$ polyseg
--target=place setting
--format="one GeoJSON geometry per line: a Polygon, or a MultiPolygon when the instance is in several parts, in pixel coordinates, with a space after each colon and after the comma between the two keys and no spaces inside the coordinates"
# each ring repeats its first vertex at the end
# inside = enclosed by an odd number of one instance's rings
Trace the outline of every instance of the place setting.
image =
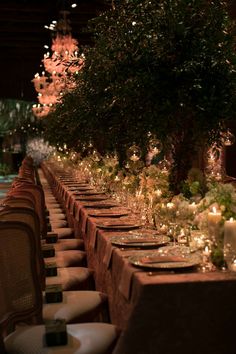
{"type": "Polygon", "coordinates": [[[78,195],[76,196],[76,200],[81,201],[103,201],[109,199],[109,197],[103,194],[104,195],[98,194],[94,194],[96,195],[78,195]]]}
{"type": "Polygon", "coordinates": [[[117,207],[117,203],[104,200],[96,201],[83,201],[76,199],[77,200],[81,202],[84,208],[92,209],[96,210],[97,209],[111,209],[117,207]]]}
{"type": "Polygon", "coordinates": [[[86,188],[84,189],[79,189],[74,193],[73,194],[80,197],[81,195],[81,197],[86,196],[105,196],[105,193],[104,192],[96,191],[91,188],[86,188]]]}
{"type": "Polygon", "coordinates": [[[96,222],[96,225],[98,228],[106,230],[106,229],[111,230],[128,230],[137,229],[141,227],[140,223],[136,220],[124,218],[123,219],[115,220],[114,219],[106,221],[98,222],[96,222]]]}
{"type": "Polygon", "coordinates": [[[159,247],[167,244],[170,242],[170,238],[168,236],[164,235],[147,235],[143,234],[141,235],[133,233],[133,234],[124,235],[120,236],[113,236],[110,240],[113,245],[121,247],[134,248],[134,247],[141,248],[146,248],[159,247]]]}
{"type": "Polygon", "coordinates": [[[183,246],[178,246],[167,245],[169,246],[164,246],[154,251],[144,252],[137,254],[132,255],[128,257],[128,261],[134,266],[139,267],[150,270],[154,269],[167,270],[171,269],[176,270],[194,269],[198,267],[202,262],[202,258],[200,254],[195,252],[191,254],[190,248],[183,246]]]}
{"type": "Polygon", "coordinates": [[[110,210],[104,209],[89,211],[88,214],[89,216],[98,218],[102,217],[114,218],[118,218],[129,215],[129,211],[125,209],[117,208],[113,208],[110,210]]]}

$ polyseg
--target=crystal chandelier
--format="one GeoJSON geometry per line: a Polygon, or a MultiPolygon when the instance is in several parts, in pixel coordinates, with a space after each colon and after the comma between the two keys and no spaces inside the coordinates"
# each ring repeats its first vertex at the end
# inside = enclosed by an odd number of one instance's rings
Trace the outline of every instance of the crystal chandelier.
{"type": "Polygon", "coordinates": [[[32,81],[34,84],[35,89],[38,93],[38,104],[34,104],[32,109],[35,116],[39,118],[44,118],[51,112],[54,110],[56,104],[60,102],[63,95],[74,88],[75,84],[73,78],[82,68],[84,64],[84,55],[79,56],[78,51],[78,43],[76,39],[72,38],[70,25],[67,18],[68,12],[66,11],[62,11],[62,18],[60,19],[55,27],[56,35],[52,42],[51,51],[52,49],[52,54],[47,52],[42,60],[45,69],[40,76],[38,72],[32,81]]]}

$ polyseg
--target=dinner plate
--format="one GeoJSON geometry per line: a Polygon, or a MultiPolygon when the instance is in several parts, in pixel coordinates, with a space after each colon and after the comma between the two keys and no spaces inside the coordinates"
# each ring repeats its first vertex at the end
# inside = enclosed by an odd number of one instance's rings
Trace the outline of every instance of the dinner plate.
{"type": "Polygon", "coordinates": [[[82,197],[85,196],[104,196],[104,193],[102,192],[98,192],[90,190],[85,190],[81,191],[82,190],[75,192],[74,195],[77,195],[82,197]]]}
{"type": "Polygon", "coordinates": [[[201,263],[201,258],[199,254],[194,253],[190,253],[190,250],[183,246],[166,246],[162,247],[155,251],[131,256],[129,258],[130,263],[133,265],[144,268],[169,269],[178,269],[195,267],[201,263]]]}
{"type": "Polygon", "coordinates": [[[92,191],[90,192],[94,191],[93,187],[88,187],[90,186],[84,187],[76,186],[78,187],[73,187],[73,190],[77,192],[73,193],[76,195],[78,192],[78,196],[79,195],[84,192],[88,192],[92,191]]]}
{"type": "Polygon", "coordinates": [[[96,195],[92,196],[76,196],[76,200],[83,201],[101,201],[109,199],[109,197],[100,195],[96,195]]]}
{"type": "Polygon", "coordinates": [[[132,223],[125,222],[121,220],[119,222],[117,219],[117,222],[113,221],[106,222],[100,223],[96,223],[96,226],[102,229],[122,229],[126,230],[135,229],[140,227],[140,225],[132,223]]]}
{"type": "Polygon", "coordinates": [[[108,209],[112,208],[117,207],[117,204],[110,203],[106,203],[102,201],[99,203],[94,202],[86,203],[88,202],[84,203],[83,202],[83,207],[87,208],[98,209],[108,209]]]}
{"type": "Polygon", "coordinates": [[[158,235],[154,236],[145,234],[139,235],[137,235],[133,234],[135,235],[115,236],[114,236],[110,239],[112,244],[119,246],[126,247],[143,247],[141,248],[160,246],[167,244],[170,240],[169,236],[163,235],[158,235]]]}
{"type": "Polygon", "coordinates": [[[124,210],[122,211],[111,209],[113,210],[107,210],[103,211],[99,210],[94,210],[88,213],[89,216],[96,217],[104,217],[115,218],[119,217],[126,216],[130,213],[129,212],[124,210]]]}
{"type": "Polygon", "coordinates": [[[75,183],[63,183],[67,186],[65,187],[72,188],[70,187],[83,188],[93,188],[91,187],[87,184],[82,184],[74,182],[75,183]]]}

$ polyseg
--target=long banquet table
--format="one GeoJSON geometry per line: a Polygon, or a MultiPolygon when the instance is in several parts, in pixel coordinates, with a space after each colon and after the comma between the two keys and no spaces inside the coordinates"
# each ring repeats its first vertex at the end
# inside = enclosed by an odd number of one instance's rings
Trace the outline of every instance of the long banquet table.
{"type": "Polygon", "coordinates": [[[168,354],[173,353],[190,354],[236,354],[236,343],[234,319],[236,315],[236,273],[230,272],[186,272],[182,273],[154,272],[153,274],[133,266],[129,263],[128,256],[140,251],[118,249],[111,244],[110,238],[115,235],[123,235],[128,231],[106,230],[99,229],[96,224],[103,219],[89,216],[96,209],[85,207],[75,194],[76,182],[73,190],[55,174],[51,165],[45,165],[44,169],[53,176],[58,195],[64,200],[77,237],[83,237],[85,245],[89,267],[94,269],[96,288],[108,294],[111,322],[117,325],[122,331],[115,350],[113,354],[168,354]]]}

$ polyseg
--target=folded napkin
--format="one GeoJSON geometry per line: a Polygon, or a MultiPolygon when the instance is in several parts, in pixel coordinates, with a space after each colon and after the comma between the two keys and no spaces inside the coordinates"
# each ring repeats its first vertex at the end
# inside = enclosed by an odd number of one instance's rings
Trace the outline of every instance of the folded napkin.
{"type": "Polygon", "coordinates": [[[126,239],[128,240],[122,239],[122,241],[121,239],[122,243],[127,244],[144,243],[154,243],[160,240],[153,238],[135,238],[137,239],[133,238],[135,239],[126,239]]]}
{"type": "Polygon", "coordinates": [[[140,259],[140,262],[144,264],[150,264],[161,263],[165,263],[184,262],[188,262],[188,259],[185,258],[180,256],[153,256],[151,257],[144,257],[140,259]]]}

